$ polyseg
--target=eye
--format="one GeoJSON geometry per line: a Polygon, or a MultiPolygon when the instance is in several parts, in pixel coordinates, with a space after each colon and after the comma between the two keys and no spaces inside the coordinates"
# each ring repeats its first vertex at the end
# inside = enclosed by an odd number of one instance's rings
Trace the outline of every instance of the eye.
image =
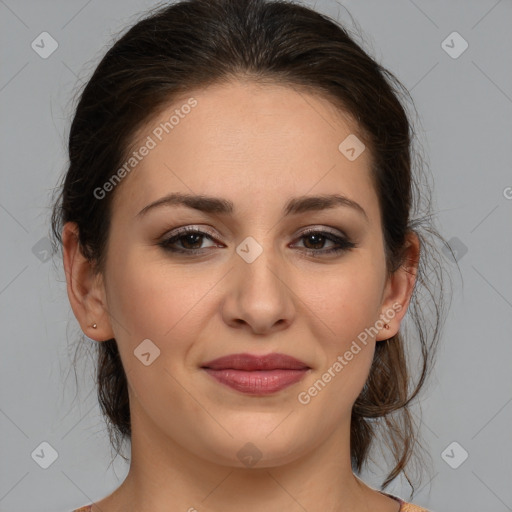
{"type": "Polygon", "coordinates": [[[306,250],[305,252],[314,257],[319,257],[328,254],[337,254],[348,250],[357,246],[345,237],[337,235],[329,231],[314,229],[309,229],[301,234],[300,239],[304,239],[306,242],[306,250]],[[326,241],[332,242],[338,245],[338,247],[332,247],[328,249],[324,249],[317,247],[324,245],[326,241]],[[313,246],[313,248],[307,247],[309,246],[313,246]]]}
{"type": "MultiPolygon", "coordinates": [[[[162,247],[166,251],[178,253],[192,253],[203,252],[202,242],[204,238],[211,240],[213,240],[213,236],[208,233],[193,227],[188,226],[188,227],[178,229],[172,236],[161,241],[158,245],[162,247]],[[178,243],[181,244],[181,248],[174,246],[178,243]]],[[[214,244],[209,247],[214,247],[217,245],[214,244]]]]}
{"type": "MultiPolygon", "coordinates": [[[[220,247],[223,245],[214,243],[204,248],[203,244],[205,238],[213,242],[215,240],[214,235],[191,226],[186,227],[177,229],[172,235],[159,242],[158,245],[168,252],[186,254],[192,255],[197,254],[204,254],[206,249],[214,247],[220,247]]],[[[304,250],[307,254],[316,257],[341,253],[349,250],[357,245],[344,237],[325,230],[313,229],[309,229],[301,234],[299,239],[305,241],[304,250]],[[336,245],[328,249],[323,248],[326,242],[330,242],[336,245]]]]}

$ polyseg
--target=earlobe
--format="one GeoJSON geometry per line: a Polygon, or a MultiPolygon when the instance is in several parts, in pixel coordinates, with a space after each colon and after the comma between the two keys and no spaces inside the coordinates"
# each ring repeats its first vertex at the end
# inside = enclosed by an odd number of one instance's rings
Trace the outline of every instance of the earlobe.
{"type": "Polygon", "coordinates": [[[420,251],[420,242],[418,236],[413,232],[408,232],[405,251],[404,262],[388,279],[383,297],[381,316],[382,323],[388,325],[389,329],[383,327],[380,333],[376,336],[376,341],[386,340],[394,336],[398,333],[401,322],[407,311],[414,288],[419,263],[420,251]]]}
{"type": "Polygon", "coordinates": [[[62,233],[63,255],[64,268],[66,277],[68,297],[75,316],[87,337],[99,341],[114,338],[106,308],[106,302],[102,276],[95,272],[91,261],[84,256],[81,249],[78,235],[79,231],[76,223],[69,222],[64,225],[62,233]]]}

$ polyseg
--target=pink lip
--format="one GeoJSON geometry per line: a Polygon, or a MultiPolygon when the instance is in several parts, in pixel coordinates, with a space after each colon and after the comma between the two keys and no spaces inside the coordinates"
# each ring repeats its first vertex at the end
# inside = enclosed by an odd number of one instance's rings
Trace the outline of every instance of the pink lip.
{"type": "Polygon", "coordinates": [[[249,394],[260,395],[264,395],[277,392],[301,380],[308,370],[261,370],[247,371],[230,369],[216,370],[205,368],[206,372],[218,381],[238,391],[249,394]]]}
{"type": "Polygon", "coordinates": [[[264,395],[274,393],[291,385],[301,380],[310,368],[305,363],[285,354],[270,354],[263,356],[257,356],[245,354],[234,354],[216,359],[204,364],[202,368],[211,376],[221,383],[241,392],[249,394],[264,395]]]}
{"type": "Polygon", "coordinates": [[[309,369],[308,365],[301,361],[285,354],[277,353],[273,353],[261,356],[243,353],[233,354],[215,359],[203,364],[202,367],[217,370],[231,369],[248,371],[261,370],[300,370],[309,369]]]}

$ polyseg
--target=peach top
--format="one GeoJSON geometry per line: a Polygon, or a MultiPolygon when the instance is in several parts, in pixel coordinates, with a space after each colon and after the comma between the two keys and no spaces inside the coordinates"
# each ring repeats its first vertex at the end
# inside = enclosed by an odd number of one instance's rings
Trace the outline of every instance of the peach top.
{"type": "MultiPolygon", "coordinates": [[[[400,498],[396,496],[380,491],[377,491],[399,502],[400,506],[399,512],[429,512],[428,510],[417,505],[410,503],[406,502],[400,498]]],[[[76,509],[72,512],[91,512],[92,505],[86,505],[86,506],[76,509]]]]}

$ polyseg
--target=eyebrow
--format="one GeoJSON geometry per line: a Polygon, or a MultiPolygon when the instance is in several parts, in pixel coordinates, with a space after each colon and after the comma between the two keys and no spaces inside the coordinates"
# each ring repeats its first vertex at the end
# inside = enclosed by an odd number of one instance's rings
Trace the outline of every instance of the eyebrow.
{"type": "MultiPolygon", "coordinates": [[[[183,206],[203,212],[213,214],[220,214],[231,215],[234,211],[234,203],[226,199],[202,195],[196,195],[180,193],[171,193],[145,206],[136,216],[141,217],[145,215],[150,211],[159,207],[168,206],[183,206]]],[[[331,195],[308,196],[301,196],[293,198],[288,201],[283,209],[283,216],[294,215],[312,211],[319,211],[336,207],[347,207],[356,211],[364,217],[367,222],[369,221],[367,214],[361,205],[345,196],[340,194],[329,194],[331,195]]]]}

